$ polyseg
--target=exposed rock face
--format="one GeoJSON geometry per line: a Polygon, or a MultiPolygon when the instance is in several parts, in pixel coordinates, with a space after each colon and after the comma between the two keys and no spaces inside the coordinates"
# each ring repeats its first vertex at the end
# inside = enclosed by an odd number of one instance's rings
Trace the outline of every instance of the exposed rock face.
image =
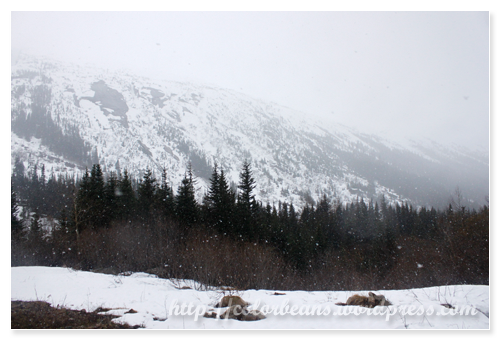
{"type": "Polygon", "coordinates": [[[110,114],[121,118],[121,122],[125,128],[128,128],[128,122],[126,113],[128,112],[129,108],[122,94],[118,91],[114,89],[109,87],[103,80],[99,80],[91,85],[91,90],[95,91],[94,97],[83,97],[79,100],[87,100],[91,101],[95,104],[99,105],[102,112],[106,115],[110,114]]]}

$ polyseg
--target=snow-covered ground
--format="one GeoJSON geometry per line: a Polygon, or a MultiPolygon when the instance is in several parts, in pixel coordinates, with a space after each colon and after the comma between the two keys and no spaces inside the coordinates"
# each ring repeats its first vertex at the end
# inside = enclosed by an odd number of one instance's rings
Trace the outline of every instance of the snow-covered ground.
{"type": "Polygon", "coordinates": [[[249,322],[205,318],[201,316],[206,311],[214,311],[221,314],[226,308],[213,308],[223,295],[223,291],[219,289],[207,289],[196,282],[161,279],[153,275],[142,273],[115,276],[74,270],[67,268],[29,267],[13,267],[11,271],[11,299],[28,301],[39,300],[49,302],[53,307],[62,306],[73,309],[93,311],[99,307],[113,309],[107,313],[119,315],[115,322],[126,322],[132,325],[140,325],[149,329],[360,329],[489,329],[489,286],[467,285],[432,287],[420,289],[376,291],[375,294],[382,294],[392,302],[393,306],[369,308],[336,305],[355,293],[367,295],[368,291],[287,291],[251,290],[234,292],[251,304],[249,309],[258,309],[267,315],[265,320],[249,322]],[[450,304],[454,309],[447,308],[442,304],[450,304]],[[132,309],[138,313],[125,313],[132,309]]]}

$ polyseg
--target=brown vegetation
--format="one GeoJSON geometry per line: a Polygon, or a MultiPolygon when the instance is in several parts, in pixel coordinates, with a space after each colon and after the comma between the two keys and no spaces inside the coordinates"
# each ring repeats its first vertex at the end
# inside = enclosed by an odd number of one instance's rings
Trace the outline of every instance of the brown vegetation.
{"type": "Polygon", "coordinates": [[[12,265],[34,265],[63,266],[115,274],[130,271],[146,271],[164,278],[191,279],[200,283],[195,289],[205,289],[209,286],[230,286],[238,289],[303,290],[370,290],[414,288],[453,284],[489,284],[489,229],[488,208],[478,213],[469,215],[457,213],[449,214],[449,218],[439,221],[434,237],[428,238],[401,234],[394,237],[390,244],[378,244],[374,242],[360,242],[326,250],[308,261],[308,266],[301,271],[296,268],[276,249],[263,242],[239,241],[197,226],[192,227],[180,242],[177,222],[167,219],[151,223],[146,227],[138,223],[115,222],[108,228],[96,230],[88,229],[82,232],[76,243],[68,245],[63,237],[59,237],[50,242],[46,240],[32,240],[22,243],[12,242],[12,265]]]}
{"type": "Polygon", "coordinates": [[[139,328],[139,326],[131,326],[127,324],[119,324],[112,321],[117,316],[99,314],[95,311],[89,314],[85,310],[77,311],[64,308],[55,308],[50,306],[47,302],[37,301],[28,302],[20,301],[11,301],[11,329],[128,329],[139,328]]]}
{"type": "Polygon", "coordinates": [[[369,296],[364,296],[356,294],[348,298],[347,303],[335,303],[338,305],[346,306],[350,306],[354,305],[359,306],[370,308],[374,308],[376,306],[388,306],[393,305],[382,295],[377,295],[370,291],[369,296]]]}
{"type": "Polygon", "coordinates": [[[228,295],[223,297],[220,302],[215,305],[215,307],[220,308],[236,305],[243,307],[250,305],[246,302],[239,296],[228,295]]]}

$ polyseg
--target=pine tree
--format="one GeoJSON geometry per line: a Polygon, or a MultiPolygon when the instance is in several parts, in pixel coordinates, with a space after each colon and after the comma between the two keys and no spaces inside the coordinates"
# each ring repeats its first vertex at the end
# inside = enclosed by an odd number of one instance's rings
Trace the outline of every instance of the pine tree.
{"type": "Polygon", "coordinates": [[[91,197],[97,200],[103,200],[105,195],[104,194],[104,182],[103,173],[99,164],[94,164],[91,171],[90,184],[89,183],[90,187],[91,194],[90,192],[91,197]]]}
{"type": "Polygon", "coordinates": [[[138,215],[144,220],[150,220],[154,214],[154,199],[156,195],[157,185],[156,180],[153,176],[152,170],[148,168],[144,174],[142,180],[139,184],[138,189],[138,199],[137,203],[138,215]]]}
{"type": "Polygon", "coordinates": [[[252,175],[251,167],[249,161],[244,161],[240,175],[240,181],[238,186],[239,190],[237,206],[237,212],[238,230],[239,234],[242,239],[251,240],[256,236],[255,231],[255,216],[257,209],[257,205],[253,191],[256,186],[255,181],[252,175]]]}
{"type": "Polygon", "coordinates": [[[233,224],[233,217],[235,210],[235,194],[230,187],[228,183],[223,169],[221,169],[219,179],[219,199],[217,202],[217,216],[218,216],[222,231],[230,232],[234,229],[233,224]]]}
{"type": "Polygon", "coordinates": [[[91,190],[90,183],[90,176],[87,168],[85,172],[79,183],[79,187],[75,197],[74,202],[73,208],[71,212],[71,225],[74,230],[76,234],[77,240],[83,230],[88,226],[90,213],[89,210],[91,209],[92,205],[90,194],[91,190]]]}
{"type": "Polygon", "coordinates": [[[174,205],[174,197],[172,189],[167,181],[167,173],[165,168],[163,168],[162,171],[161,183],[157,190],[156,200],[158,208],[158,211],[167,217],[173,215],[174,205]]]}
{"type": "Polygon", "coordinates": [[[132,187],[132,183],[127,172],[126,168],[123,175],[118,182],[117,199],[117,213],[116,215],[118,219],[128,221],[133,217],[136,209],[136,200],[134,191],[132,187]]]}
{"type": "Polygon", "coordinates": [[[204,199],[206,205],[209,211],[212,211],[214,208],[216,203],[219,196],[219,177],[218,166],[216,162],[215,164],[212,173],[210,180],[209,178],[210,186],[206,195],[204,199]]]}
{"type": "Polygon", "coordinates": [[[239,190],[238,203],[244,205],[250,209],[254,208],[255,204],[255,197],[253,193],[253,190],[256,186],[254,178],[252,177],[251,164],[246,160],[243,164],[242,169],[240,173],[240,182],[238,186],[239,190]]]}
{"type": "Polygon", "coordinates": [[[11,239],[14,240],[20,240],[22,237],[23,231],[23,227],[21,222],[18,218],[17,215],[19,207],[17,202],[16,193],[11,188],[11,239]]]}
{"type": "Polygon", "coordinates": [[[211,227],[224,234],[229,234],[234,233],[233,222],[233,218],[235,203],[235,195],[228,183],[223,168],[218,173],[217,165],[215,165],[210,182],[211,184],[207,195],[205,198],[205,208],[207,216],[206,219],[211,227]]]}
{"type": "Polygon", "coordinates": [[[106,203],[105,186],[104,182],[103,173],[99,164],[94,164],[91,171],[90,186],[90,197],[92,207],[89,211],[90,215],[90,224],[92,228],[96,229],[106,227],[108,226],[110,221],[110,217],[106,209],[107,208],[106,203]]]}
{"type": "Polygon", "coordinates": [[[37,214],[39,213],[35,213],[32,218],[30,226],[29,234],[29,238],[32,239],[41,239],[41,235],[42,231],[40,224],[40,216],[37,214]]]}
{"type": "Polygon", "coordinates": [[[27,199],[29,203],[29,207],[32,211],[39,212],[41,204],[41,189],[40,182],[38,174],[38,167],[36,163],[31,171],[30,180],[28,186],[28,192],[26,193],[27,199]]]}
{"type": "Polygon", "coordinates": [[[48,203],[46,200],[47,192],[45,168],[45,164],[42,164],[41,168],[40,185],[40,211],[45,213],[46,215],[47,211],[48,203]]]}
{"type": "Polygon", "coordinates": [[[79,188],[74,203],[72,214],[73,225],[77,234],[77,235],[84,229],[89,228],[96,229],[109,226],[110,221],[110,217],[106,210],[107,207],[106,202],[104,182],[102,171],[99,164],[95,164],[92,168],[90,175],[89,176],[88,168],[79,184],[79,188]]]}
{"type": "Polygon", "coordinates": [[[104,190],[105,213],[108,217],[108,220],[111,221],[115,219],[117,215],[117,198],[116,194],[117,190],[118,182],[116,175],[113,173],[111,173],[108,178],[105,185],[104,190]]]}
{"type": "Polygon", "coordinates": [[[198,221],[198,205],[195,198],[195,193],[192,170],[190,165],[177,191],[177,194],[175,198],[175,213],[181,225],[181,228],[183,231],[181,236],[184,237],[187,235],[187,231],[198,221]]]}
{"type": "Polygon", "coordinates": [[[14,163],[14,167],[12,175],[12,179],[11,184],[13,189],[20,194],[20,197],[25,197],[28,190],[27,185],[27,179],[25,173],[25,168],[23,163],[18,156],[16,158],[14,163]]]}
{"type": "Polygon", "coordinates": [[[219,177],[218,166],[216,162],[212,171],[211,179],[209,179],[210,185],[207,192],[204,197],[203,202],[203,216],[204,220],[208,223],[209,228],[217,228],[219,219],[217,215],[217,202],[219,198],[219,192],[220,194],[219,185],[219,177]]]}

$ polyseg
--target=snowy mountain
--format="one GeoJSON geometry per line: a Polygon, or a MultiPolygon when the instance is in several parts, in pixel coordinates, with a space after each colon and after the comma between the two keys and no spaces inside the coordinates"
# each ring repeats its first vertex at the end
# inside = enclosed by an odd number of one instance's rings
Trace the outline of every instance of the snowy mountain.
{"type": "Polygon", "coordinates": [[[229,180],[238,183],[240,167],[245,159],[250,160],[257,185],[255,195],[264,203],[290,202],[299,207],[318,200],[324,195],[337,202],[349,202],[360,198],[379,199],[383,194],[388,202],[408,202],[418,205],[445,206],[458,185],[471,206],[483,205],[488,194],[488,155],[472,152],[459,147],[449,148],[428,141],[424,143],[408,141],[404,146],[377,136],[362,134],[350,128],[329,122],[317,122],[300,112],[272,103],[264,102],[234,91],[203,85],[149,79],[124,72],[118,73],[87,66],[80,66],[23,55],[11,69],[11,159],[19,157],[27,166],[43,162],[48,173],[77,174],[98,161],[106,172],[126,170],[138,178],[148,166],[159,176],[161,167],[167,168],[170,183],[175,189],[180,183],[190,161],[196,174],[199,199],[204,193],[215,161],[225,170],[229,180]]]}

